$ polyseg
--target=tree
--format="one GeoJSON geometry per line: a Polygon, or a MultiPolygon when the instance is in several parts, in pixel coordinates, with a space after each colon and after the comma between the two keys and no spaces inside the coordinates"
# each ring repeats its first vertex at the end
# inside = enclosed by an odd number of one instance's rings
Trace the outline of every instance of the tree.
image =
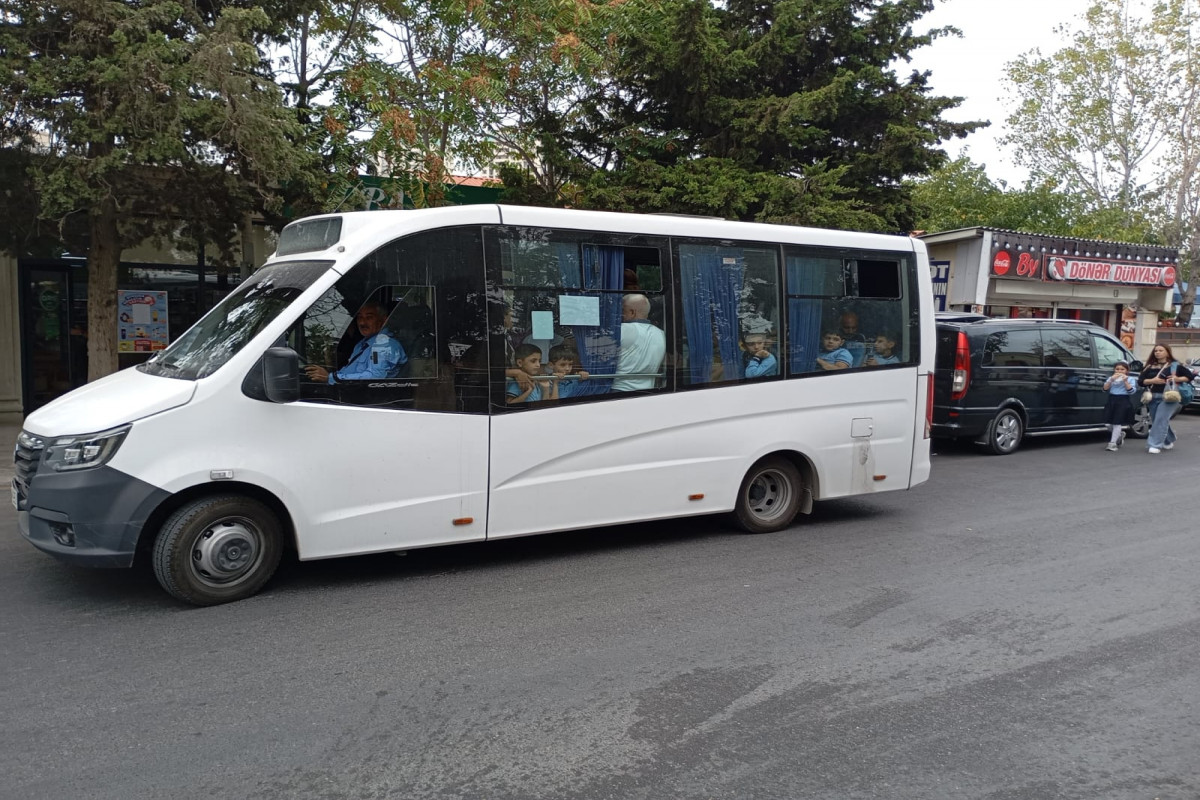
{"type": "Polygon", "coordinates": [[[89,286],[88,327],[89,380],[117,369],[115,338],[117,268],[122,250],[149,237],[182,234],[202,245],[215,244],[232,260],[231,236],[251,208],[269,206],[277,197],[273,187],[301,173],[308,165],[293,115],[284,107],[279,90],[266,74],[257,44],[272,25],[261,10],[217,3],[195,5],[167,0],[144,0],[136,4],[109,0],[3,0],[0,13],[0,94],[6,134],[2,146],[27,154],[41,218],[65,224],[78,215],[86,218],[89,286]]]}
{"type": "Polygon", "coordinates": [[[554,130],[587,83],[604,71],[611,48],[608,37],[646,0],[559,3],[555,0],[396,0],[380,4],[369,17],[372,34],[347,55],[324,123],[339,148],[382,172],[393,185],[419,205],[436,205],[443,201],[439,191],[449,171],[473,171],[505,162],[514,195],[527,190],[548,202],[556,202],[571,176],[556,152],[554,130]]]}
{"type": "MultiPolygon", "coordinates": [[[[1001,141],[1014,147],[1016,160],[1029,168],[1033,179],[1079,196],[1088,214],[1111,225],[1102,238],[1128,238],[1150,219],[1157,237],[1166,245],[1182,248],[1181,275],[1188,279],[1198,246],[1200,143],[1196,133],[1200,69],[1193,43],[1198,21],[1187,0],[1160,0],[1149,5],[1145,19],[1135,13],[1147,5],[1123,0],[1095,0],[1084,16],[1082,28],[1072,34],[1066,27],[1061,32],[1071,37],[1071,45],[1047,57],[1035,50],[1010,63],[1007,77],[1020,102],[1008,120],[1009,134],[1001,141]]],[[[1194,282],[1185,296],[1182,318],[1189,319],[1195,290],[1194,282]]]]}
{"type": "Polygon", "coordinates": [[[1153,242],[1156,236],[1151,220],[1142,214],[1109,209],[1090,209],[1080,194],[1059,190],[1047,181],[1030,180],[1020,189],[1009,189],[1004,182],[995,183],[986,175],[986,165],[974,163],[965,154],[925,178],[911,182],[918,229],[932,231],[950,230],[964,227],[983,226],[1084,238],[1106,238],[1127,241],[1153,242]]]}
{"type": "Polygon", "coordinates": [[[933,6],[931,0],[782,0],[778,2],[666,0],[654,11],[662,20],[644,25],[619,40],[613,85],[591,95],[587,120],[564,133],[588,172],[583,202],[601,207],[703,213],[747,219],[887,230],[909,230],[913,221],[906,177],[924,174],[941,165],[946,157],[938,143],[968,134],[982,123],[950,123],[940,116],[960,99],[931,96],[927,73],[897,74],[894,65],[947,29],[915,34],[912,25],[933,6]]]}

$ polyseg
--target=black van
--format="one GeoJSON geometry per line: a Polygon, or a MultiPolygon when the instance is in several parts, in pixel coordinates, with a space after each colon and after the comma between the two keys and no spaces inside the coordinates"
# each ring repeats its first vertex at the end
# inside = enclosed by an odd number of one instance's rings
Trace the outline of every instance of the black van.
{"type": "MultiPolygon", "coordinates": [[[[970,438],[996,454],[1014,453],[1025,436],[1104,430],[1103,409],[1107,398],[1103,386],[1117,360],[1127,361],[1134,376],[1142,367],[1116,337],[1096,324],[1066,320],[989,318],[981,315],[942,313],[937,315],[937,341],[932,434],[941,438],[970,438]]],[[[1129,435],[1144,439],[1149,429],[1148,412],[1135,398],[1135,424],[1129,435]]]]}

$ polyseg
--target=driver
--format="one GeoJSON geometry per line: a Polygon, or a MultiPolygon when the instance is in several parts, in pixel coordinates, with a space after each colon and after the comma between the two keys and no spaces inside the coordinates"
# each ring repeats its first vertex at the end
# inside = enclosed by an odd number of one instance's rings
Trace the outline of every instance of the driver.
{"type": "Polygon", "coordinates": [[[375,301],[369,301],[360,308],[355,318],[359,333],[364,337],[356,345],[346,366],[332,374],[323,367],[315,365],[306,366],[305,371],[309,379],[323,383],[333,384],[339,381],[390,378],[397,377],[399,370],[408,360],[402,345],[383,328],[388,314],[381,304],[375,301]]]}

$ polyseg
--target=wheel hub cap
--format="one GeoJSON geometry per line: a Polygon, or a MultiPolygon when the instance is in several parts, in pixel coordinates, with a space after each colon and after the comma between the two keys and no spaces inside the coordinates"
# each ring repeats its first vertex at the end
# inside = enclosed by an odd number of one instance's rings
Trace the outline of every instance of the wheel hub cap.
{"type": "Polygon", "coordinates": [[[260,550],[260,536],[257,528],[244,519],[226,519],[218,522],[206,529],[197,540],[192,553],[193,564],[198,574],[211,583],[227,583],[237,579],[247,572],[255,562],[260,550]]]}
{"type": "Polygon", "coordinates": [[[752,481],[747,490],[747,497],[750,510],[758,517],[763,520],[768,520],[777,516],[787,508],[790,494],[790,486],[784,475],[772,471],[761,474],[752,481]]]}

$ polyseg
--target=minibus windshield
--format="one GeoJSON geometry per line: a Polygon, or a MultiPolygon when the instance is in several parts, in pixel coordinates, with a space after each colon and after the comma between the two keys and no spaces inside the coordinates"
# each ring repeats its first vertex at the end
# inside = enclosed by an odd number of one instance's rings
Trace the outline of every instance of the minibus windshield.
{"type": "Polygon", "coordinates": [[[321,275],[331,267],[331,261],[299,261],[274,264],[259,269],[201,319],[181,337],[150,360],[138,366],[139,370],[153,375],[190,380],[206,377],[221,367],[288,306],[321,275]]]}

